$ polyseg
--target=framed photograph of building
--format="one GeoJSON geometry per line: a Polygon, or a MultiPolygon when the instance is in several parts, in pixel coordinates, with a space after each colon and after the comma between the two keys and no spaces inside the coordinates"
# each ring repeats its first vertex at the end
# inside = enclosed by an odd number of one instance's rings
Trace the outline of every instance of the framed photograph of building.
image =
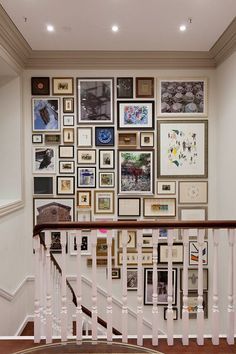
{"type": "MultiPolygon", "coordinates": [[[[197,318],[198,306],[198,292],[196,291],[191,291],[193,292],[188,292],[188,305],[189,319],[195,319],[197,318]]],[[[209,292],[205,291],[203,293],[203,304],[204,318],[208,318],[208,293],[209,292]]],[[[182,318],[183,300],[183,292],[180,292],[180,318],[182,318]]]]}
{"type": "Polygon", "coordinates": [[[74,221],[74,198],[33,198],[34,214],[34,225],[41,224],[49,222],[74,221]]]}
{"type": "Polygon", "coordinates": [[[116,82],[117,92],[117,97],[118,99],[125,98],[133,98],[133,78],[131,77],[118,77],[116,82]]]}
{"type": "Polygon", "coordinates": [[[206,204],[208,201],[208,182],[206,181],[180,181],[179,184],[179,203],[182,204],[206,204]]]}
{"type": "Polygon", "coordinates": [[[96,186],[96,167],[78,167],[77,170],[77,187],[80,188],[95,188],[96,186]]]}
{"type": "Polygon", "coordinates": [[[32,95],[36,96],[40,95],[38,96],[50,95],[50,78],[48,77],[31,77],[31,91],[32,95]]]}
{"type": "MultiPolygon", "coordinates": [[[[172,263],[178,264],[182,264],[183,262],[183,244],[181,243],[174,243],[172,247],[172,253],[171,260],[172,258],[172,263]]],[[[161,264],[167,264],[168,262],[168,245],[163,243],[159,243],[158,246],[158,263],[161,264]]]]}
{"type": "MultiPolygon", "coordinates": [[[[198,289],[198,269],[196,268],[189,268],[188,271],[188,291],[197,291],[198,289]]],[[[203,271],[203,290],[208,290],[208,269],[204,268],[203,271]]],[[[180,289],[182,292],[183,288],[183,270],[181,267],[180,272],[180,289]]]]}
{"type": "Polygon", "coordinates": [[[33,98],[32,101],[32,116],[33,120],[32,125],[32,130],[35,131],[59,131],[60,129],[60,113],[59,98],[33,98]]]}
{"type": "Polygon", "coordinates": [[[95,127],[95,145],[98,146],[114,146],[114,127],[95,127]]]}
{"type": "Polygon", "coordinates": [[[89,164],[96,164],[96,150],[94,149],[78,149],[77,152],[77,163],[80,164],[88,165],[89,164]]]}
{"type": "Polygon", "coordinates": [[[61,160],[63,161],[59,161],[59,173],[62,174],[74,174],[75,172],[75,162],[73,161],[67,161],[61,160]]]}
{"type": "Polygon", "coordinates": [[[77,143],[78,147],[92,147],[93,143],[92,136],[92,128],[90,127],[80,127],[78,128],[77,129],[77,143]]]}
{"type": "Polygon", "coordinates": [[[63,97],[63,113],[74,113],[74,98],[72,97],[68,98],[70,97],[67,98],[63,97]]]}
{"type": "Polygon", "coordinates": [[[48,195],[53,194],[53,177],[47,176],[48,177],[42,176],[36,176],[38,177],[33,177],[34,189],[33,193],[36,195],[40,194],[48,195]]]}
{"type": "Polygon", "coordinates": [[[208,157],[207,153],[208,139],[208,123],[206,120],[196,121],[191,121],[184,120],[180,121],[158,121],[158,139],[159,143],[158,150],[158,176],[162,178],[206,178],[208,174],[208,157]]]}
{"type": "Polygon", "coordinates": [[[74,195],[75,185],[75,177],[73,176],[57,176],[57,194],[60,195],[74,195]]]}
{"type": "Polygon", "coordinates": [[[158,181],[157,184],[157,194],[162,195],[172,195],[176,194],[176,182],[174,181],[158,181]]]}
{"type": "Polygon", "coordinates": [[[78,123],[83,124],[97,124],[104,123],[106,124],[113,123],[113,78],[77,78],[78,116],[78,123]]]}
{"type": "Polygon", "coordinates": [[[81,190],[77,191],[77,207],[80,208],[90,208],[91,206],[91,196],[92,192],[90,191],[84,190],[81,190]]]}
{"type": "Polygon", "coordinates": [[[56,173],[56,162],[55,164],[56,159],[55,152],[55,148],[53,147],[37,147],[33,148],[33,173],[56,173]]]}
{"type": "Polygon", "coordinates": [[[72,145],[59,145],[59,158],[74,158],[74,146],[72,145]]]}
{"type": "Polygon", "coordinates": [[[133,198],[122,197],[118,198],[118,210],[117,212],[119,217],[139,217],[141,214],[141,199],[139,198],[133,198]]]}
{"type": "Polygon", "coordinates": [[[117,101],[117,111],[118,129],[154,129],[154,101],[117,101]]]}
{"type": "Polygon", "coordinates": [[[69,95],[73,95],[74,93],[74,79],[71,77],[64,78],[60,78],[56,77],[57,78],[52,78],[52,87],[53,95],[60,95],[64,96],[69,95]]]}
{"type": "Polygon", "coordinates": [[[128,268],[127,271],[127,290],[130,291],[136,291],[138,288],[138,269],[136,268],[128,268]]]}
{"type": "Polygon", "coordinates": [[[136,77],[136,97],[139,98],[153,98],[154,96],[154,78],[152,77],[136,77]]]}
{"type": "Polygon", "coordinates": [[[114,212],[114,191],[111,191],[107,190],[103,192],[97,191],[94,192],[94,214],[113,214],[114,212]]]}
{"type": "Polygon", "coordinates": [[[99,188],[111,188],[115,187],[115,173],[113,172],[99,172],[99,188]]]}
{"type": "Polygon", "coordinates": [[[143,213],[144,217],[175,217],[176,215],[176,199],[174,198],[144,198],[143,201],[143,213]]]}
{"type": "Polygon", "coordinates": [[[100,149],[99,152],[99,168],[102,169],[113,169],[115,165],[115,150],[107,150],[109,149],[104,150],[100,149]]]}

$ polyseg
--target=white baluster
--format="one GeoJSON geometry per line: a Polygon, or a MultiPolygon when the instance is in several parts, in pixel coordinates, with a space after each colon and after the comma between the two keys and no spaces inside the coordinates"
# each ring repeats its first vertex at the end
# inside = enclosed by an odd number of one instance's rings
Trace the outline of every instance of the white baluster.
{"type": "Polygon", "coordinates": [[[168,234],[168,298],[167,319],[167,341],[168,345],[173,345],[173,310],[172,306],[173,298],[173,280],[172,261],[172,257],[173,239],[174,231],[169,229],[168,234]]]}
{"type": "Polygon", "coordinates": [[[73,311],[74,307],[73,300],[73,294],[69,288],[67,286],[67,291],[68,307],[68,321],[67,319],[68,327],[68,334],[69,336],[73,336],[73,311]]]}
{"type": "Polygon", "coordinates": [[[179,310],[182,311],[182,318],[183,330],[182,341],[183,345],[188,345],[189,343],[189,321],[188,300],[188,266],[189,246],[189,239],[188,230],[186,229],[184,230],[183,231],[183,253],[184,251],[183,258],[183,270],[182,277],[183,297],[183,309],[179,310]]]}
{"type": "Polygon", "coordinates": [[[212,230],[213,242],[213,297],[212,318],[212,343],[215,345],[219,345],[219,315],[218,296],[218,268],[219,256],[218,252],[219,248],[218,249],[219,243],[219,237],[218,230],[212,230]]]}
{"type": "Polygon", "coordinates": [[[53,335],[54,337],[57,333],[56,332],[56,305],[57,301],[56,294],[56,274],[57,272],[56,267],[53,263],[52,266],[52,294],[53,300],[52,321],[53,335]]]}
{"type": "Polygon", "coordinates": [[[235,234],[235,230],[231,229],[229,230],[228,231],[228,241],[229,245],[228,264],[228,320],[227,337],[227,341],[229,345],[234,344],[234,307],[233,292],[234,286],[233,282],[234,276],[234,271],[233,267],[234,261],[234,252],[235,234]]]}
{"type": "Polygon", "coordinates": [[[142,230],[138,228],[137,233],[137,241],[138,261],[138,278],[137,299],[137,344],[140,346],[144,345],[143,344],[143,277],[142,256],[142,230]]]}
{"type": "Polygon", "coordinates": [[[108,342],[112,342],[112,233],[110,229],[107,234],[107,244],[108,248],[107,253],[107,283],[108,281],[107,290],[107,340],[108,342]]]}
{"type": "Polygon", "coordinates": [[[157,255],[158,241],[159,233],[159,229],[155,229],[154,228],[152,238],[153,236],[153,290],[152,299],[153,303],[152,312],[152,345],[157,347],[158,343],[158,331],[159,325],[158,312],[157,299],[158,301],[157,288],[157,263],[158,259],[157,255]]]}
{"type": "MultiPolygon", "coordinates": [[[[203,229],[199,229],[198,232],[198,284],[198,299],[197,320],[197,344],[199,345],[203,345],[204,343],[204,319],[203,298],[203,254],[204,240],[205,230],[203,229]]],[[[207,304],[204,305],[207,306],[207,304]]]]}
{"type": "Polygon", "coordinates": [[[61,239],[62,259],[62,263],[61,268],[62,272],[61,289],[61,341],[63,342],[67,340],[67,295],[66,274],[66,236],[67,236],[65,231],[61,231],[61,239]]]}
{"type": "MultiPolygon", "coordinates": [[[[81,230],[77,230],[76,232],[76,236],[77,256],[77,268],[76,272],[77,274],[76,295],[77,304],[76,313],[76,336],[77,344],[82,344],[82,340],[83,332],[82,334],[83,329],[82,327],[83,323],[82,302],[82,295],[81,266],[81,245],[82,243],[81,230]]],[[[74,238],[75,237],[74,233],[70,233],[70,237],[74,238]]]]}
{"type": "Polygon", "coordinates": [[[97,239],[97,235],[96,230],[92,230],[91,234],[92,256],[92,340],[95,341],[97,340],[97,266],[96,251],[97,239]]]}
{"type": "Polygon", "coordinates": [[[42,262],[40,262],[40,240],[39,235],[38,235],[34,237],[33,241],[33,245],[35,252],[35,287],[34,308],[34,342],[39,344],[41,335],[40,330],[40,300],[41,302],[40,298],[40,284],[41,286],[40,277],[40,271],[42,264],[42,262]]]}
{"type": "Polygon", "coordinates": [[[46,335],[46,296],[47,298],[46,291],[46,284],[45,280],[46,276],[46,251],[43,244],[42,246],[41,244],[40,251],[40,258],[41,262],[40,273],[40,282],[41,286],[40,290],[41,294],[40,308],[41,328],[41,338],[42,336],[45,337],[46,335]]]}
{"type": "Polygon", "coordinates": [[[55,299],[56,297],[56,335],[59,335],[60,333],[60,305],[61,297],[60,284],[61,276],[58,270],[57,269],[56,278],[56,294],[55,299]]]}
{"type": "Polygon", "coordinates": [[[50,253],[51,239],[51,235],[50,231],[46,231],[45,234],[46,255],[46,343],[51,343],[52,341],[52,295],[51,276],[51,264],[50,253]]]}
{"type": "Polygon", "coordinates": [[[122,341],[123,343],[127,343],[128,327],[128,318],[127,297],[127,251],[128,235],[128,231],[126,230],[122,230],[122,259],[123,257],[122,266],[122,303],[123,301],[122,310],[122,341]]]}

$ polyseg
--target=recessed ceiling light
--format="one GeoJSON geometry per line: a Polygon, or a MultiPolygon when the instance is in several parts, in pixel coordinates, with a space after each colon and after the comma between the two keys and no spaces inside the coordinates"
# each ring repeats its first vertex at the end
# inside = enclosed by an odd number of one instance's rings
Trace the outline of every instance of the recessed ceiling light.
{"type": "Polygon", "coordinates": [[[186,30],[186,26],[185,25],[181,25],[179,28],[181,32],[182,30],[182,32],[186,30]]]}
{"type": "Polygon", "coordinates": [[[119,31],[119,27],[117,25],[113,25],[112,28],[113,33],[114,32],[118,32],[119,31]]]}
{"type": "Polygon", "coordinates": [[[54,30],[54,26],[50,25],[47,25],[47,31],[49,32],[53,32],[54,30]]]}

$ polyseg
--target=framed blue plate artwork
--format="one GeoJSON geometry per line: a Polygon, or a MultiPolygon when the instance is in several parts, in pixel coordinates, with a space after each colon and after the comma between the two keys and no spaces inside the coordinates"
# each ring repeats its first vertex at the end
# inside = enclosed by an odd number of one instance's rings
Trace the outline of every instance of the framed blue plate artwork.
{"type": "Polygon", "coordinates": [[[98,146],[114,146],[114,127],[96,127],[95,130],[95,145],[98,146]]]}

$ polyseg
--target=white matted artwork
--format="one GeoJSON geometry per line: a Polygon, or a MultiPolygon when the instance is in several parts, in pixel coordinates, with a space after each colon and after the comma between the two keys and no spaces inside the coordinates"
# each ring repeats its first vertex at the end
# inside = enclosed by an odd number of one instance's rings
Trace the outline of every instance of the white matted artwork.
{"type": "Polygon", "coordinates": [[[141,202],[140,198],[118,198],[118,216],[121,217],[127,217],[140,216],[141,210],[141,202]]]}
{"type": "Polygon", "coordinates": [[[157,194],[163,195],[172,194],[172,195],[176,193],[176,182],[174,181],[158,181],[157,184],[157,194]]]}
{"type": "MultiPolygon", "coordinates": [[[[199,245],[197,241],[189,241],[189,264],[190,266],[195,265],[197,266],[199,261],[199,245]]],[[[208,265],[208,242],[204,240],[204,244],[202,250],[202,261],[203,265],[208,265]]]]}
{"type": "MultiPolygon", "coordinates": [[[[179,217],[180,220],[184,221],[188,221],[192,220],[195,221],[199,221],[206,220],[207,218],[207,208],[205,207],[179,207],[178,211],[179,217]]],[[[189,238],[196,238],[198,235],[198,229],[194,228],[195,229],[188,229],[188,234],[189,238]]],[[[205,230],[205,238],[207,234],[207,230],[205,230]]],[[[180,238],[181,240],[181,236],[180,234],[180,238]]]]}
{"type": "Polygon", "coordinates": [[[176,199],[174,198],[144,198],[143,200],[144,205],[143,207],[144,209],[143,213],[144,217],[174,217],[176,214],[176,199]]]}
{"type": "Polygon", "coordinates": [[[208,200],[208,182],[206,181],[180,181],[179,184],[179,203],[182,204],[193,204],[191,203],[198,204],[206,204],[208,200]]]}
{"type": "MultiPolygon", "coordinates": [[[[91,241],[90,243],[91,236],[90,232],[86,232],[84,230],[81,234],[81,255],[91,255],[91,241]]],[[[76,233],[74,232],[70,232],[68,236],[69,238],[69,245],[70,255],[77,255],[77,250],[76,237],[76,233]]]]}
{"type": "Polygon", "coordinates": [[[36,147],[34,148],[33,149],[33,173],[54,173],[56,172],[56,168],[55,161],[56,161],[55,154],[55,148],[51,147],[36,147]]]}

